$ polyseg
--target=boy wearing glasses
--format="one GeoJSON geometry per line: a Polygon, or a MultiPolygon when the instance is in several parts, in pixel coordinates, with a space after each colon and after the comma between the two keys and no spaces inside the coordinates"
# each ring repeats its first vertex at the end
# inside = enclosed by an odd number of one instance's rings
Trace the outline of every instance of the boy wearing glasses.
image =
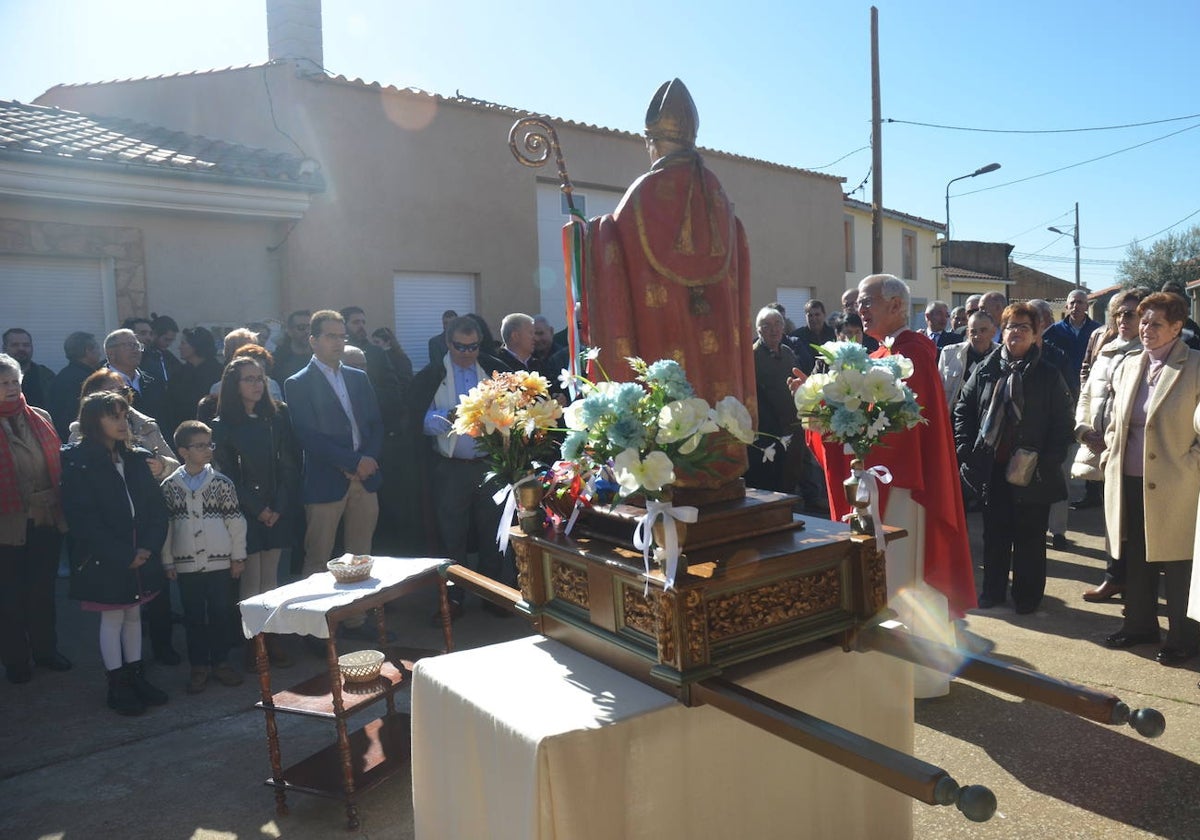
{"type": "Polygon", "coordinates": [[[184,612],[188,658],[192,668],[186,692],[192,694],[204,691],[210,675],[225,686],[239,686],[244,680],[226,661],[231,644],[229,636],[234,606],[229,581],[241,576],[246,558],[246,522],[241,514],[235,483],[211,467],[214,447],[211,428],[197,420],[181,422],[173,437],[183,462],[161,485],[168,510],[169,527],[161,558],[168,578],[178,582],[184,612]]]}

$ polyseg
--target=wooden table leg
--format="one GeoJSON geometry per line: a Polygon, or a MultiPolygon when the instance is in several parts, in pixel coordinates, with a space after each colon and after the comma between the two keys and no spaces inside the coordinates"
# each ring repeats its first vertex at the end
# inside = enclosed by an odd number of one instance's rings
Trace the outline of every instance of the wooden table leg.
{"type": "Polygon", "coordinates": [[[332,701],[336,721],[337,743],[342,772],[344,800],[346,808],[348,830],[355,830],[360,827],[355,802],[355,789],[353,775],[352,757],[344,714],[344,704],[342,692],[342,679],[339,666],[334,628],[330,627],[330,636],[327,642],[327,662],[329,670],[332,701]]]}
{"type": "Polygon", "coordinates": [[[266,724],[269,758],[272,768],[277,816],[285,816],[289,813],[286,801],[286,794],[283,784],[281,754],[270,685],[269,663],[264,634],[260,633],[253,638],[255,649],[261,696],[263,703],[266,724]]]}
{"type": "Polygon", "coordinates": [[[453,644],[447,585],[445,579],[439,577],[439,605],[442,623],[445,647],[445,653],[453,652],[453,644]]]}

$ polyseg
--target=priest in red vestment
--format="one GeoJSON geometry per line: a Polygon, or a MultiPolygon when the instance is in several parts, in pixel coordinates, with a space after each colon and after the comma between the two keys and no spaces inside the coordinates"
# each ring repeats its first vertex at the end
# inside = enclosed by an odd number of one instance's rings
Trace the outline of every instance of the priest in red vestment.
{"type": "MultiPolygon", "coordinates": [[[[744,230],[716,177],[705,166],[695,146],[699,118],[687,88],[677,78],[659,87],[646,116],[646,140],[652,168],[630,186],[614,213],[591,220],[588,227],[588,261],[585,275],[586,343],[600,350],[599,360],[608,376],[619,381],[634,377],[624,357],[637,356],[649,363],[665,358],[679,362],[699,396],[712,404],[729,395],[739,398],[755,416],[755,383],[751,338],[749,259],[744,230]]],[[[693,477],[693,486],[718,486],[744,473],[747,464],[745,447],[725,435],[723,457],[711,463],[713,474],[693,477]]]]}
{"type": "MultiPolygon", "coordinates": [[[[953,434],[937,364],[937,351],[929,338],[907,328],[911,294],[905,282],[891,275],[872,275],[859,282],[857,304],[866,332],[882,344],[872,357],[897,354],[912,360],[913,373],[907,380],[928,422],[885,436],[865,461],[866,466],[885,465],[894,476],[890,486],[880,484],[882,517],[886,525],[906,528],[908,536],[888,544],[887,569],[889,604],[914,634],[948,644],[955,643],[951,621],[976,606],[974,577],[958,474],[953,434]]],[[[823,455],[832,516],[837,519],[850,512],[841,481],[850,474],[849,459],[841,444],[826,442],[816,450],[819,459],[823,455]]],[[[948,691],[948,680],[930,669],[917,668],[914,687],[918,697],[940,696],[948,691]]]]}

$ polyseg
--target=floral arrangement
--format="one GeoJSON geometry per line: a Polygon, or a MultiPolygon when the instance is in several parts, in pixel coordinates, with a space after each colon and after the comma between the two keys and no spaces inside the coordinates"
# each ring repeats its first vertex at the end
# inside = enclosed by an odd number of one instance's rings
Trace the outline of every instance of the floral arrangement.
{"type": "Polygon", "coordinates": [[[563,414],[568,433],[562,445],[562,458],[594,467],[610,463],[622,498],[641,492],[650,500],[660,500],[676,479],[676,468],[703,469],[716,456],[700,443],[708,435],[724,429],[742,443],[749,444],[755,439],[750,413],[740,401],[730,395],[713,406],[696,396],[681,366],[672,360],[660,360],[651,364],[632,356],[627,360],[637,376],[630,382],[594,381],[574,374],[563,374],[583,397],[567,407],[563,414]]]}
{"type": "Polygon", "coordinates": [[[512,373],[499,373],[481,382],[460,398],[453,421],[453,433],[475,437],[485,450],[492,467],[492,476],[510,484],[532,473],[536,462],[550,462],[556,454],[556,441],[552,436],[563,409],[549,394],[549,381],[539,373],[519,371],[512,373]]]}
{"type": "Polygon", "coordinates": [[[872,359],[861,344],[854,342],[828,342],[814,348],[827,362],[829,370],[808,377],[795,392],[794,398],[798,414],[806,427],[846,446],[856,458],[863,459],[886,433],[908,429],[924,421],[913,390],[904,382],[913,372],[912,362],[901,354],[872,359]]]}

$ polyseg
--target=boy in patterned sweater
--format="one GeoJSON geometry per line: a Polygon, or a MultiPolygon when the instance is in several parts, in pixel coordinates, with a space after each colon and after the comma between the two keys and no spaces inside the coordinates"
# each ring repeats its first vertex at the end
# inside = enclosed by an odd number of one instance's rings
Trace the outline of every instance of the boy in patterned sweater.
{"type": "Polygon", "coordinates": [[[167,577],[178,582],[184,614],[188,657],[192,668],[186,692],[193,694],[204,691],[210,675],[225,686],[240,685],[244,678],[226,662],[232,642],[230,634],[233,623],[234,600],[230,581],[241,576],[246,556],[246,523],[240,510],[236,489],[232,481],[212,468],[213,445],[211,428],[202,422],[191,420],[179,424],[173,439],[184,463],[161,483],[169,514],[169,532],[161,555],[167,577]]]}

